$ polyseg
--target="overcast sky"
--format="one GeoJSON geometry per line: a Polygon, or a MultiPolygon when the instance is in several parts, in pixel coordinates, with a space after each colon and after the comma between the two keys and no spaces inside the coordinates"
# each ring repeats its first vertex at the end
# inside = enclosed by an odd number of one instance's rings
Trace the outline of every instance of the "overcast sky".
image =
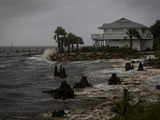
{"type": "Polygon", "coordinates": [[[25,46],[34,46],[41,45],[39,46],[50,45],[56,45],[52,37],[55,30],[57,26],[63,26],[67,32],[72,32],[82,37],[87,45],[92,43],[92,41],[89,34],[98,32],[97,27],[105,23],[111,22],[120,18],[123,17],[130,19],[149,26],[155,22],[155,20],[160,19],[160,0],[0,0],[0,46],[11,45],[11,42],[18,46],[22,45],[25,46]]]}

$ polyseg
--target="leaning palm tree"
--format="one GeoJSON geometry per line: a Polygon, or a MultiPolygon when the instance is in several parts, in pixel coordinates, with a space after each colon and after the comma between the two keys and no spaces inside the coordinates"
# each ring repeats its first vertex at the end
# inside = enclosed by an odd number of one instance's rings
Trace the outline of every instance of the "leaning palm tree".
{"type": "Polygon", "coordinates": [[[64,47],[64,43],[65,39],[67,33],[66,33],[65,29],[59,26],[58,26],[55,31],[54,34],[55,32],[54,38],[56,41],[58,45],[58,52],[64,52],[64,48],[62,47],[64,47]]]}

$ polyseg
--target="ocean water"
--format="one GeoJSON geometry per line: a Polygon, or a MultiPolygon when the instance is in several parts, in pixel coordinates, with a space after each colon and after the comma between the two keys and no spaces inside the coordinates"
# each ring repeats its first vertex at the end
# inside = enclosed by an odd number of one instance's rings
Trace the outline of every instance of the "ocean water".
{"type": "Polygon", "coordinates": [[[17,116],[22,116],[28,114],[37,114],[41,112],[45,112],[49,110],[50,109],[56,109],[61,106],[61,102],[53,99],[52,97],[46,94],[42,93],[43,90],[53,89],[59,87],[60,84],[63,79],[57,78],[53,75],[55,65],[63,64],[66,69],[68,76],[65,80],[67,80],[69,84],[73,85],[75,82],[79,81],[81,76],[84,75],[88,76],[88,80],[93,84],[97,84],[101,83],[106,82],[108,76],[106,73],[100,72],[98,71],[102,71],[105,69],[113,68],[111,67],[113,66],[106,61],[101,60],[91,61],[84,61],[66,62],[68,61],[61,63],[57,62],[53,62],[42,59],[40,56],[36,56],[26,57],[18,56],[20,57],[1,57],[0,60],[0,118],[3,119],[9,119],[10,117],[17,116]],[[49,101],[53,101],[52,106],[49,101]]]}

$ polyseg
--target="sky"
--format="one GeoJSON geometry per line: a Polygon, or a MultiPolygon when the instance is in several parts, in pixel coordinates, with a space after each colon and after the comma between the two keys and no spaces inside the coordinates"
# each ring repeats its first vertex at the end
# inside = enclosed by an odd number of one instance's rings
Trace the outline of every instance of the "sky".
{"type": "Polygon", "coordinates": [[[54,32],[57,26],[61,26],[66,29],[67,32],[72,32],[79,36],[81,36],[86,44],[93,44],[90,36],[92,33],[96,33],[100,32],[96,29],[104,23],[109,23],[121,18],[125,17],[129,19],[148,26],[152,25],[158,19],[160,19],[160,13],[159,15],[160,7],[160,0],[0,0],[0,46],[10,46],[12,42],[16,46],[55,46],[56,42],[53,39],[54,32]]]}

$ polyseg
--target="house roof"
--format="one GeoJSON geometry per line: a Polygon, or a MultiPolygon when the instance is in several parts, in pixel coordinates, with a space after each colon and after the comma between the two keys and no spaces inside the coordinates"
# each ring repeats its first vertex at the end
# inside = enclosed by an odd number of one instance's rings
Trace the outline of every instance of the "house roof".
{"type": "Polygon", "coordinates": [[[105,24],[107,23],[103,24],[100,28],[99,26],[99,29],[110,29],[113,28],[111,29],[122,28],[149,28],[147,26],[137,23],[133,21],[129,20],[125,18],[121,18],[121,19],[115,21],[111,23],[105,24]]]}

